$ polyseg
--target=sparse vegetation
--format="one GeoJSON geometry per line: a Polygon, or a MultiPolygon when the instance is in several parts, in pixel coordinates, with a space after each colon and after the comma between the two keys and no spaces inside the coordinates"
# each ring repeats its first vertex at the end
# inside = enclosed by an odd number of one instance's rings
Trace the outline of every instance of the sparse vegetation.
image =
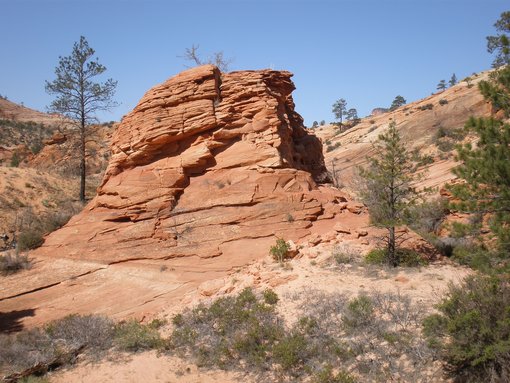
{"type": "Polygon", "coordinates": [[[338,294],[327,294],[311,291],[294,298],[299,300],[300,314],[296,323],[287,327],[273,306],[248,288],[236,296],[219,298],[209,305],[201,305],[185,311],[174,318],[176,326],[172,336],[170,351],[182,355],[190,356],[201,366],[250,369],[259,374],[262,380],[266,379],[266,374],[276,374],[281,378],[296,381],[310,379],[314,382],[355,382],[357,378],[344,371],[355,371],[361,382],[372,379],[381,373],[386,377],[396,374],[409,378],[414,369],[405,370],[390,361],[404,354],[418,365],[431,360],[431,355],[422,337],[409,337],[410,331],[416,328],[424,315],[407,297],[397,294],[360,295],[349,300],[338,294]],[[369,368],[365,356],[368,352],[372,361],[369,368]],[[414,356],[413,349],[419,356],[414,356]]]}
{"type": "Polygon", "coordinates": [[[448,208],[448,200],[442,197],[438,197],[415,205],[410,211],[412,217],[410,227],[417,232],[422,235],[429,233],[437,233],[441,225],[445,219],[449,211],[448,208]]]}
{"type": "Polygon", "coordinates": [[[428,316],[424,321],[424,331],[431,346],[437,350],[438,354],[446,364],[446,370],[451,376],[459,381],[468,382],[502,382],[510,380],[510,285],[507,279],[478,275],[469,277],[459,286],[451,285],[446,296],[438,306],[439,313],[428,316]]]}
{"type": "MultiPolygon", "coordinates": [[[[41,328],[37,328],[10,335],[0,334],[0,370],[4,373],[11,374],[27,372],[33,374],[44,374],[48,369],[73,364],[78,354],[83,354],[90,360],[99,360],[113,347],[119,350],[132,352],[148,349],[161,348],[165,343],[159,334],[158,329],[164,322],[156,320],[148,324],[141,324],[133,320],[122,322],[116,325],[106,317],[95,315],[71,315],[55,321],[41,328]]],[[[29,375],[26,381],[32,381],[29,375]]]]}
{"type": "MultiPolygon", "coordinates": [[[[418,253],[413,250],[400,248],[396,250],[396,256],[399,260],[398,265],[405,267],[417,267],[426,265],[427,261],[418,253]]],[[[373,265],[389,265],[394,266],[392,259],[388,253],[387,249],[373,249],[366,254],[365,259],[365,263],[373,265]]]]}
{"type": "Polygon", "coordinates": [[[428,110],[432,110],[433,109],[433,105],[432,103],[428,103],[424,105],[421,105],[421,106],[417,108],[422,111],[428,110]]]}
{"type": "Polygon", "coordinates": [[[327,145],[326,150],[328,152],[332,151],[336,149],[341,146],[341,143],[337,141],[336,143],[331,145],[327,145]]]}
{"type": "Polygon", "coordinates": [[[332,256],[336,264],[340,265],[342,264],[351,263],[357,260],[358,256],[359,256],[358,251],[347,245],[336,245],[333,249],[332,256]]]}
{"type": "Polygon", "coordinates": [[[448,104],[448,100],[444,99],[440,99],[438,103],[442,106],[448,104]]]}
{"type": "Polygon", "coordinates": [[[61,205],[56,211],[53,210],[41,215],[36,215],[31,208],[26,208],[18,215],[16,225],[16,231],[20,233],[17,238],[17,249],[23,251],[36,248],[42,245],[44,241],[44,236],[52,232],[66,224],[72,216],[78,212],[81,208],[81,204],[75,204],[69,203],[61,205]]]}
{"type": "Polygon", "coordinates": [[[11,250],[0,256],[0,274],[5,275],[12,274],[20,271],[24,269],[28,269],[32,266],[27,254],[21,254],[15,250],[11,250]]]}
{"type": "Polygon", "coordinates": [[[208,64],[216,65],[222,72],[229,72],[230,66],[234,60],[225,56],[223,51],[213,52],[207,59],[203,59],[199,53],[198,54],[199,45],[192,44],[191,48],[186,48],[184,53],[182,57],[187,61],[191,62],[197,66],[208,64]]]}
{"type": "Polygon", "coordinates": [[[275,245],[270,248],[270,254],[272,255],[273,259],[281,263],[283,263],[286,258],[288,257],[288,253],[290,249],[289,245],[284,239],[278,238],[275,245]]]}
{"type": "Polygon", "coordinates": [[[143,350],[157,349],[163,347],[165,343],[158,330],[163,323],[159,321],[153,321],[148,324],[143,324],[134,319],[132,319],[124,322],[121,322],[115,326],[115,345],[121,350],[135,352],[143,350]]]}

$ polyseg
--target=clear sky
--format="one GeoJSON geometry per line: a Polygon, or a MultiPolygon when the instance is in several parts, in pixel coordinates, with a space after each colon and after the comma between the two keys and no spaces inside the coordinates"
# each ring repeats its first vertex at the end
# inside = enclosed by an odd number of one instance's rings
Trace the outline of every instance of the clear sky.
{"type": "Polygon", "coordinates": [[[309,126],[315,120],[333,121],[331,106],[338,98],[346,98],[348,108],[356,107],[360,116],[368,115],[374,107],[388,107],[396,95],[402,95],[408,102],[431,95],[440,79],[448,80],[454,72],[460,80],[474,72],[489,69],[493,58],[486,51],[486,36],[495,34],[494,23],[503,11],[510,10],[510,2],[506,0],[244,0],[191,0],[185,1],[127,0],[0,0],[0,94],[26,106],[44,111],[52,99],[44,90],[45,80],[53,80],[58,57],[70,55],[73,44],[81,35],[85,36],[102,64],[108,68],[106,76],[118,80],[116,99],[120,104],[113,112],[100,115],[101,121],[118,120],[133,108],[148,89],[185,69],[185,62],[179,56],[193,44],[198,44],[204,56],[217,50],[234,59],[231,70],[271,68],[288,70],[294,73],[296,108],[309,126]]]}

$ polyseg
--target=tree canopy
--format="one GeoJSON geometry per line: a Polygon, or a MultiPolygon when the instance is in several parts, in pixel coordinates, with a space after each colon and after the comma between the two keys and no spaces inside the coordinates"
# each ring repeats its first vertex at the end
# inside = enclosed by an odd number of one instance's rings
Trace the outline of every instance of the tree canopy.
{"type": "Polygon", "coordinates": [[[499,33],[494,36],[487,36],[487,48],[489,53],[496,55],[493,62],[492,66],[496,68],[509,64],[510,64],[510,39],[507,33],[510,33],[510,11],[506,11],[501,14],[500,19],[493,25],[499,33]]]}
{"type": "MultiPolygon", "coordinates": [[[[453,171],[465,182],[450,186],[452,193],[460,202],[456,204],[457,208],[469,212],[484,214],[489,214],[491,229],[499,240],[500,248],[505,251],[510,251],[510,124],[493,116],[486,118],[471,118],[464,128],[478,137],[476,145],[469,143],[458,147],[458,158],[462,163],[453,171]]],[[[510,117],[510,67],[506,67],[495,72],[490,81],[481,81],[479,87],[481,92],[487,100],[491,102],[496,111],[503,111],[506,117],[510,117]]]]}
{"type": "Polygon", "coordinates": [[[404,97],[400,95],[397,95],[393,101],[390,107],[391,112],[392,111],[406,104],[406,101],[404,97]]]}
{"type": "Polygon", "coordinates": [[[341,98],[334,103],[332,107],[332,111],[335,116],[336,120],[340,120],[340,124],[342,122],[344,114],[345,116],[347,112],[347,103],[345,99],[341,98]]]}

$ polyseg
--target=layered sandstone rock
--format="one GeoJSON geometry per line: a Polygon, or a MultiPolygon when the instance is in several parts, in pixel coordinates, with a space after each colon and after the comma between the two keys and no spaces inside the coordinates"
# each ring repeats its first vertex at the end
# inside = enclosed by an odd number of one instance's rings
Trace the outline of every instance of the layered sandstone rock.
{"type": "Polygon", "coordinates": [[[304,128],[302,118],[295,112],[291,93],[294,88],[290,73],[269,70],[222,73],[214,66],[208,65],[188,70],[149,90],[132,112],[126,116],[113,134],[111,146],[112,157],[97,196],[80,215],[46,240],[41,253],[98,261],[111,264],[131,259],[149,258],[166,259],[185,256],[212,257],[224,254],[236,256],[240,254],[265,255],[276,237],[298,240],[309,235],[312,222],[322,218],[332,218],[339,210],[335,205],[346,200],[337,192],[322,193],[316,184],[327,178],[320,140],[304,128]]]}

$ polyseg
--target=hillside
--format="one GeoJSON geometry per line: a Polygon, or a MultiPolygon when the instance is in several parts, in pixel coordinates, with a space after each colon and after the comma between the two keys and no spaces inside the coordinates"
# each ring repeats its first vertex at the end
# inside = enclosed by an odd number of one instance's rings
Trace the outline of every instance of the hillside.
{"type": "Polygon", "coordinates": [[[315,129],[317,136],[323,140],[326,163],[330,173],[334,169],[337,175],[338,182],[350,192],[355,192],[355,170],[357,166],[365,164],[372,151],[372,144],[392,120],[396,123],[404,141],[409,145],[409,149],[415,151],[417,158],[424,160],[427,173],[421,186],[440,187],[454,177],[450,170],[456,165],[454,158],[454,145],[464,139],[461,130],[470,116],[487,116],[490,112],[490,106],[483,98],[478,90],[477,83],[483,79],[487,79],[489,72],[483,72],[473,77],[470,82],[462,81],[442,92],[436,93],[423,99],[405,105],[395,110],[363,118],[359,124],[343,132],[333,124],[315,129]]]}
{"type": "Polygon", "coordinates": [[[30,122],[47,126],[55,126],[62,123],[62,117],[56,114],[49,114],[25,107],[25,106],[17,104],[4,98],[0,98],[0,119],[22,122],[30,122]]]}
{"type": "MultiPolygon", "coordinates": [[[[30,226],[46,225],[39,221],[52,220],[57,216],[69,216],[82,209],[77,202],[79,181],[78,177],[79,161],[76,155],[78,136],[74,127],[67,121],[56,115],[39,112],[0,98],[0,172],[2,176],[0,180],[0,234],[6,234],[10,238],[6,243],[0,242],[0,248],[11,245],[11,241],[30,226]]],[[[101,179],[109,157],[108,144],[112,129],[112,124],[89,126],[87,146],[87,196],[90,198],[96,194],[96,188],[101,179]]]]}

